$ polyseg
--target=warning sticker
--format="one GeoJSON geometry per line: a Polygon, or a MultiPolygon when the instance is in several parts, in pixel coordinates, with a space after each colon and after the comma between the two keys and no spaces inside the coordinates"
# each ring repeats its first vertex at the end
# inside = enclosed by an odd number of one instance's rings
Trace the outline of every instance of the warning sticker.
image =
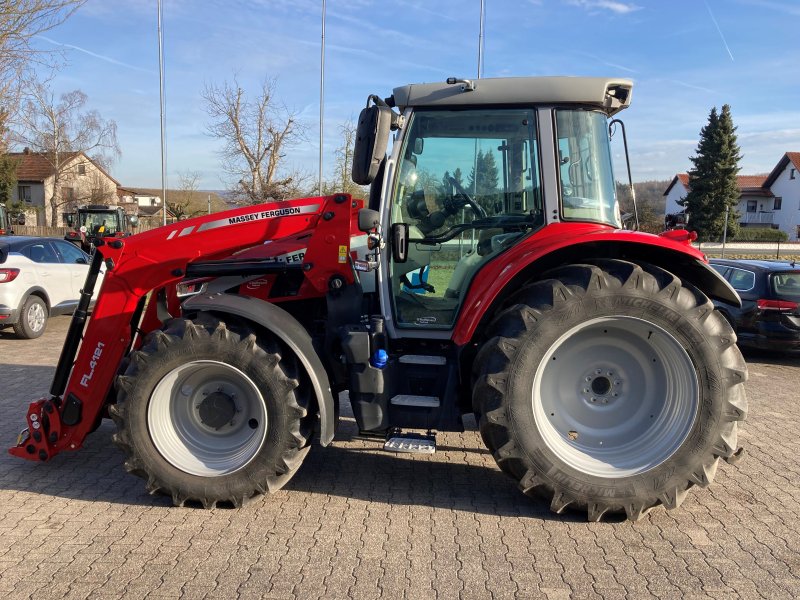
{"type": "Polygon", "coordinates": [[[341,263],[346,263],[347,261],[347,249],[348,249],[346,245],[339,245],[338,262],[341,263]]]}

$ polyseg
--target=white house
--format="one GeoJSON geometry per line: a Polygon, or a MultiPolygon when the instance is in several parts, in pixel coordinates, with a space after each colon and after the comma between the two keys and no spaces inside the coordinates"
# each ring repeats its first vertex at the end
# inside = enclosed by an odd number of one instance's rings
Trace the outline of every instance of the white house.
{"type": "Polygon", "coordinates": [[[82,152],[64,153],[60,158],[60,196],[57,200],[58,208],[58,223],[51,223],[51,210],[50,203],[55,183],[55,168],[52,161],[44,154],[33,152],[26,148],[22,153],[9,153],[9,156],[18,160],[16,175],[18,184],[12,193],[12,202],[19,202],[23,205],[27,224],[65,226],[64,214],[74,212],[76,206],[84,204],[117,204],[116,190],[120,183],[82,152]]]}
{"type": "Polygon", "coordinates": [[[764,183],[764,187],[769,188],[774,198],[772,213],[772,224],[789,235],[790,241],[800,241],[800,152],[786,152],[773,170],[767,177],[764,183]]]}
{"type": "MultiPolygon", "coordinates": [[[[770,174],[736,176],[741,195],[737,208],[740,218],[740,226],[747,228],[766,228],[779,229],[785,232],[791,241],[800,241],[800,152],[786,152],[770,174]]],[[[664,193],[666,197],[665,218],[668,227],[685,223],[684,208],[677,203],[688,195],[688,174],[682,172],[674,177],[664,193]]]]}

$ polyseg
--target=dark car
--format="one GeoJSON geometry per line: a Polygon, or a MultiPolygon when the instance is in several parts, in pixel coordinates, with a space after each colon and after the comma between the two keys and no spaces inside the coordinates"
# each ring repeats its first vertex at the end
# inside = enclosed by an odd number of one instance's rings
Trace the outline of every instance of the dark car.
{"type": "Polygon", "coordinates": [[[713,259],[709,262],[738,292],[742,300],[742,309],[715,300],[714,305],[728,320],[736,331],[739,346],[773,350],[791,350],[800,351],[800,267],[793,263],[759,260],[735,260],[713,259]]]}

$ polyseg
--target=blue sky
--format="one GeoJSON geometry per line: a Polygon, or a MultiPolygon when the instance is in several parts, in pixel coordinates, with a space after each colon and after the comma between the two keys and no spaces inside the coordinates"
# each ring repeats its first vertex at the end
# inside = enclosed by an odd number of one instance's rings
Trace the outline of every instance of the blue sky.
{"type": "MultiPolygon", "coordinates": [[[[633,106],[621,115],[627,126],[634,180],[665,179],[686,170],[711,106],[731,105],[743,155],[742,174],[769,172],[785,151],[800,151],[800,0],[486,0],[484,77],[570,75],[626,77],[634,80],[633,106]]],[[[277,79],[277,95],[298,113],[307,128],[307,140],[288,151],[287,164],[316,176],[319,136],[319,71],[321,0],[163,0],[167,103],[168,174],[171,185],[177,185],[179,171],[199,171],[202,190],[225,188],[216,152],[220,143],[206,134],[207,119],[200,96],[204,84],[231,80],[235,73],[244,89],[255,89],[265,77],[277,79]]],[[[341,122],[356,118],[370,93],[388,96],[393,87],[407,83],[445,80],[448,76],[475,77],[480,0],[328,0],[326,25],[325,166],[331,168],[341,122]]],[[[41,48],[64,48],[68,62],[52,80],[57,92],[81,88],[104,117],[117,120],[122,155],[111,171],[122,184],[131,187],[160,187],[157,30],[155,0],[90,0],[66,22],[36,41],[41,48]]]]}

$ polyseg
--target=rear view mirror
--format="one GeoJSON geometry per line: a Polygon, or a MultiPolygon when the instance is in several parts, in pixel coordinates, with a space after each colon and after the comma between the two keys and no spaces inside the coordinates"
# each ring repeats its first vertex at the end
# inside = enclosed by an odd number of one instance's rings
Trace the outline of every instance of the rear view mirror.
{"type": "Polygon", "coordinates": [[[395,115],[389,107],[384,104],[369,106],[361,111],[358,122],[352,165],[352,178],[355,183],[361,185],[368,185],[375,179],[381,162],[385,154],[392,125],[395,115]]]}
{"type": "Polygon", "coordinates": [[[408,257],[408,249],[409,225],[405,223],[394,223],[391,228],[391,245],[393,257],[396,263],[403,263],[407,261],[408,257]]]}
{"type": "Polygon", "coordinates": [[[363,208],[359,210],[358,217],[358,226],[360,231],[368,233],[376,229],[380,223],[379,212],[368,208],[363,208]]]}

